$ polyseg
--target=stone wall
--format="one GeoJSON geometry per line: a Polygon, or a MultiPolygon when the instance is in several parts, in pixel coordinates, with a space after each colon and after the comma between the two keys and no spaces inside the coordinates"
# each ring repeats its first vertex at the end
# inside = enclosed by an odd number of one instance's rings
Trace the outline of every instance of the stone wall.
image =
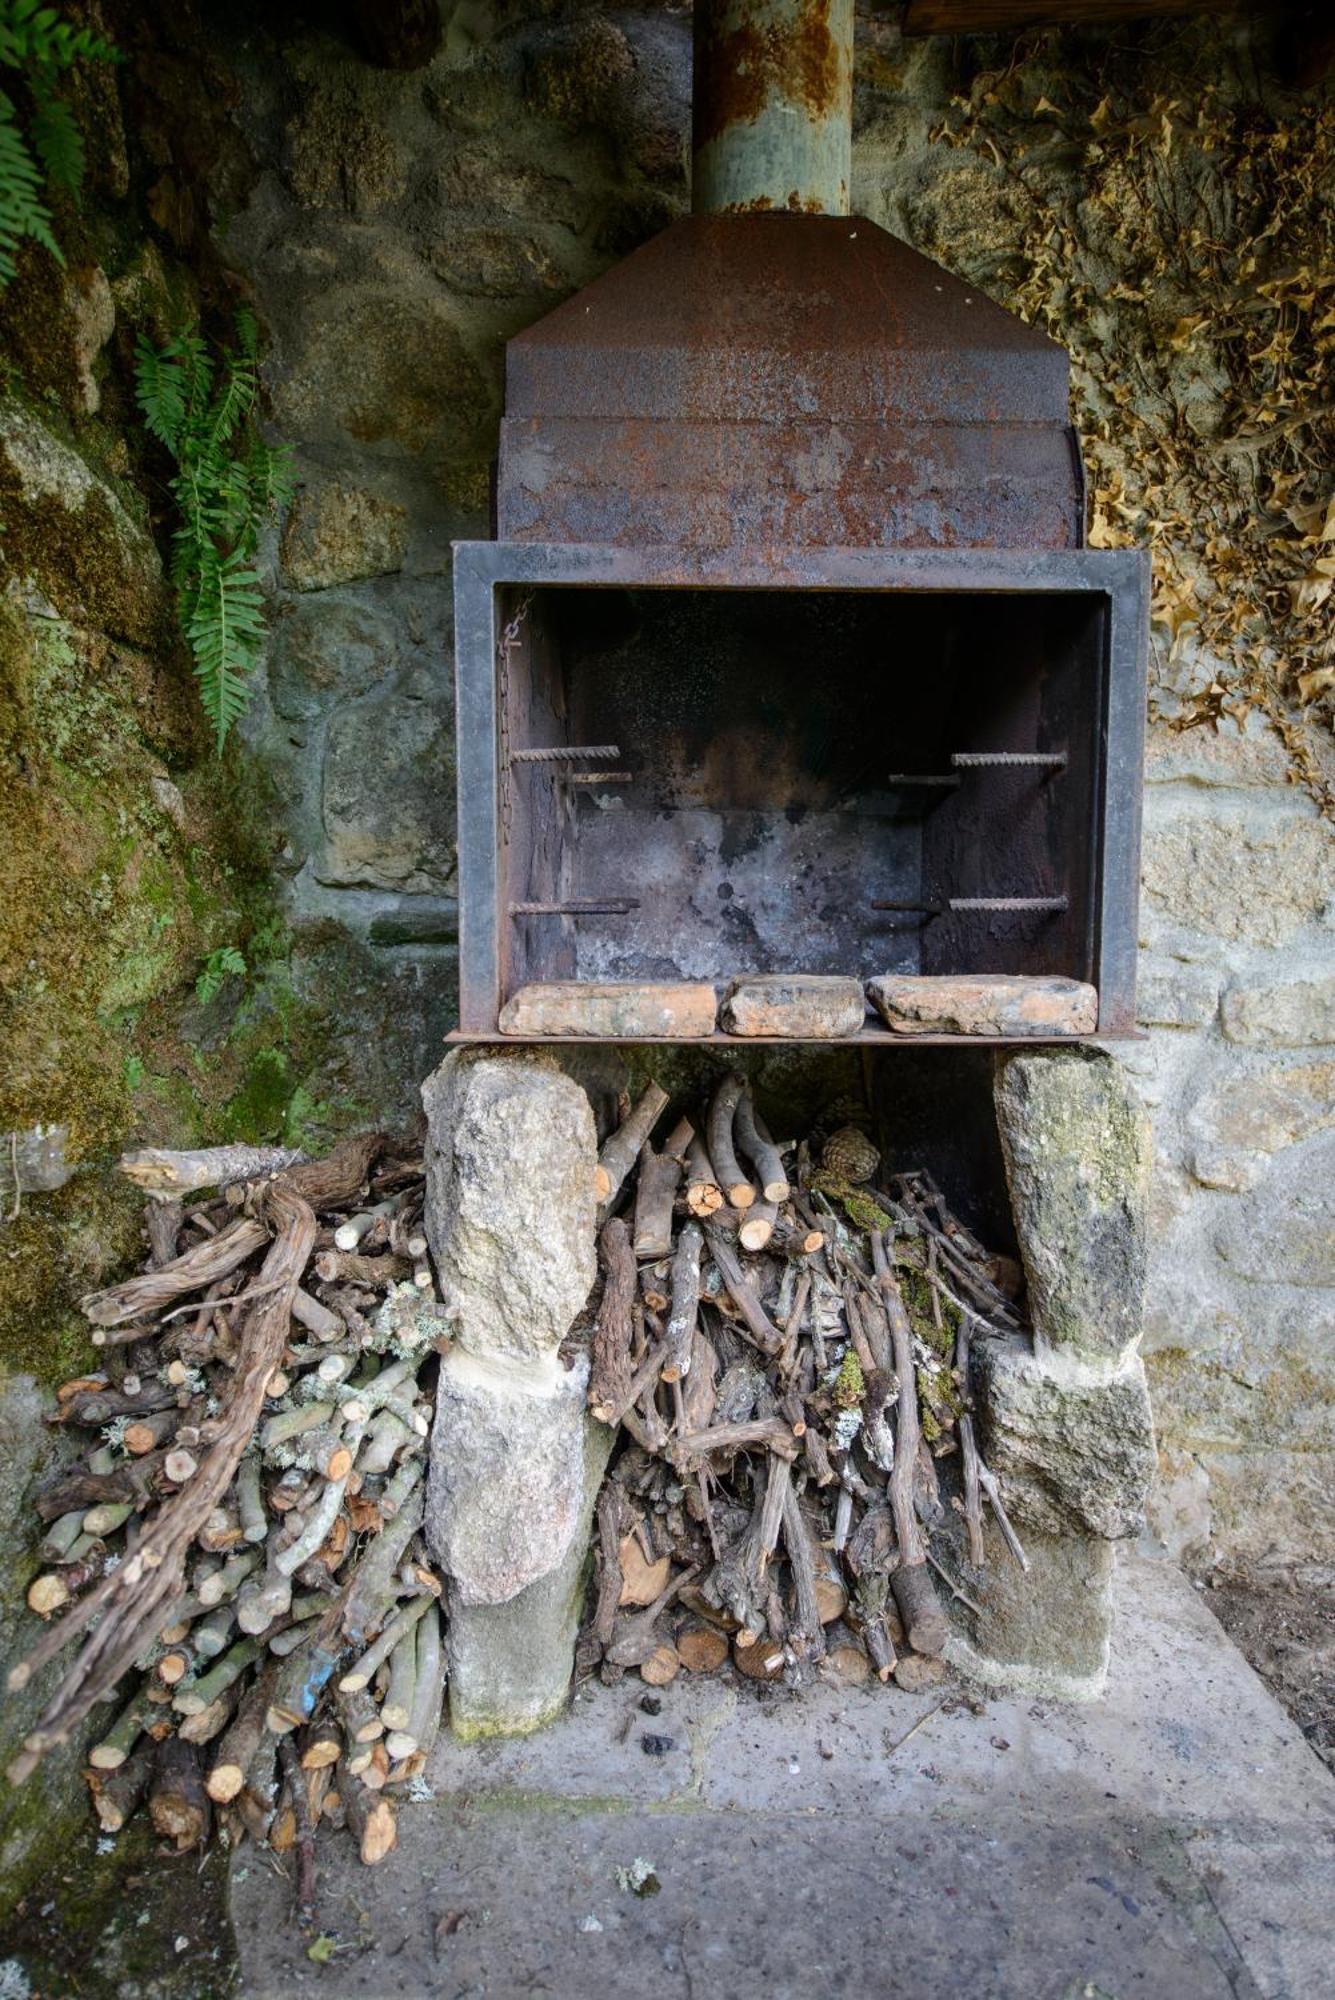
{"type": "MultiPolygon", "coordinates": [[[[1325,725],[1296,725],[1284,692],[1247,682],[1205,610],[1252,573],[1228,555],[1242,531],[1234,472],[1238,398],[1222,356],[1196,335],[1221,291],[1180,212],[1198,213],[1218,232],[1247,223],[1224,166],[1258,186],[1266,140],[1329,144],[1328,104],[1283,96],[1264,29],[1196,22],[1121,33],[1009,41],[902,43],[888,10],[859,17],[854,206],[1064,338],[1075,352],[1075,402],[1095,490],[1096,540],[1152,540],[1156,553],[1155,697],[1147,776],[1141,1011],[1150,1039],[1125,1054],[1154,1113],[1159,1154],[1147,1353],[1164,1450],[1154,1525],[1171,1548],[1194,1561],[1335,1560],[1335,1320],[1329,1191],[1335,1184],[1335,944],[1331,829],[1313,795],[1335,778],[1325,725]],[[1207,545],[1164,469],[1182,456],[1222,531],[1207,545]],[[1160,180],[1178,209],[1170,227],[1148,203],[1160,180]]],[[[254,283],[274,341],[268,372],[275,428],[295,445],[303,486],[276,553],[277,635],[252,741],[279,786],[286,838],[281,864],[292,914],[365,941],[369,980],[414,982],[436,996],[413,1025],[442,1021],[453,968],[454,897],[450,739],[449,538],[487,533],[487,473],[501,396],[502,341],[685,209],[690,27],[684,7],[471,4],[447,8],[440,54],[409,75],[374,69],[335,36],[252,33],[228,46],[257,179],[220,241],[254,283]]],[[[1287,276],[1308,248],[1307,218],[1275,220],[1278,250],[1254,263],[1250,283],[1287,276]]],[[[1245,629],[1252,656],[1274,656],[1289,640],[1278,620],[1245,629]]],[[[432,1040],[416,1051],[419,1074],[436,1059],[432,1040]]]]}
{"type": "MultiPolygon", "coordinates": [[[[92,144],[85,207],[59,215],[69,270],[31,251],[0,309],[8,371],[0,433],[4,584],[0,613],[0,837],[7,852],[0,1130],[34,1166],[0,1266],[0,1355],[51,1379],[82,1358],[72,1298],[137,1249],[137,1217],[101,1169],[128,1136],[299,1138],[410,1110],[453,1016],[454,926],[449,540],[486,534],[504,341],[686,208],[690,22],[686,7],[468,0],[443,7],[440,52],[417,71],[377,69],[333,27],[274,28],[275,10],[104,3],[102,15],[129,59],[79,101],[92,144]],[[164,582],[163,472],[133,411],[132,343],[198,318],[217,336],[246,295],[260,306],[272,431],[294,445],[301,490],[271,549],[274,639],[244,746],[219,765],[209,756],[164,582]],[[206,1006],[193,989],[206,954],[232,943],[249,965],[206,1006]]],[[[1327,95],[1285,96],[1262,24],[1191,22],[1101,34],[902,44],[890,8],[858,16],[854,204],[1067,342],[1100,539],[1150,541],[1157,562],[1141,989],[1149,1040],[1125,1054],[1154,1113],[1159,1154],[1147,1345],[1165,1461],[1155,1524],[1191,1560],[1335,1559],[1331,1232],[1322,1207],[1334,1182],[1331,834],[1315,799],[1335,778],[1309,637],[1330,594],[1320,493],[1301,468],[1331,463],[1302,428],[1312,354],[1327,357],[1329,204],[1301,190],[1329,167],[1335,121],[1327,95]]]]}

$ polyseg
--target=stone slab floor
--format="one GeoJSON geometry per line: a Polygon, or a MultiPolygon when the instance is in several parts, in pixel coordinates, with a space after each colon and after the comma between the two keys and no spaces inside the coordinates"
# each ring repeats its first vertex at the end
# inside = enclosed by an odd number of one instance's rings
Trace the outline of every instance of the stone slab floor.
{"type": "Polygon", "coordinates": [[[976,2000],[1311,2000],[1335,1994],[1335,1782],[1181,1575],[1169,1565],[1129,1556],[1118,1571],[1118,1631],[1109,1697],[1083,1709],[1016,1697],[981,1700],[955,1682],[928,1695],[822,1689],[799,1699],[718,1680],[680,1681],[662,1692],[659,1716],[644,1714],[639,1679],[585,1692],[568,1717],[536,1739],[465,1749],[445,1741],[433,1761],[434,1800],[401,1808],[399,1849],[376,1871],[362,1870],[345,1838],[321,1847],[320,1929],[337,1947],[325,1964],[312,1963],[292,1922],[289,1881],[248,1853],[237,1862],[231,1892],[246,1996],[284,1996],[524,1996],[672,2000],[967,1995],[976,2000]],[[617,1884],[638,1859],[650,1863],[662,1887],[640,1897],[617,1884]],[[658,1755],[643,1747],[650,1736],[671,1740],[658,1755]]]}

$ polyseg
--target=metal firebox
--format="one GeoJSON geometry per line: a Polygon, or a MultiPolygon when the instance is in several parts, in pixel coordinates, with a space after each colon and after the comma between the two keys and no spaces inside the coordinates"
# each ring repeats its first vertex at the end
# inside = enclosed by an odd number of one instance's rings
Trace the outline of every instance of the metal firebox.
{"type": "MultiPolygon", "coordinates": [[[[509,344],[496,502],[498,541],[455,546],[462,1034],[496,1036],[506,1002],[533,985],[714,983],[757,973],[1059,976],[1097,987],[1100,1036],[1133,1029],[1148,557],[1084,547],[1084,485],[1063,349],[862,217],[801,211],[844,199],[851,7],[763,0],[798,44],[838,26],[830,61],[790,72],[831,78],[831,103],[788,105],[766,154],[755,107],[697,117],[697,184],[728,211],[685,218],[509,344]]],[[[755,6],[715,0],[697,54],[751,25],[755,6]]],[[[781,65],[765,89],[788,90],[781,65]]]]}
{"type": "Polygon", "coordinates": [[[740,972],[1065,974],[1098,987],[1100,1036],[1127,1033],[1133,1024],[1143,699],[1144,563],[1131,553],[809,549],[767,559],[685,560],[680,551],[512,543],[462,544],[457,553],[461,1030],[492,1036],[504,1001],[541,981],[724,981],[740,972]]]}

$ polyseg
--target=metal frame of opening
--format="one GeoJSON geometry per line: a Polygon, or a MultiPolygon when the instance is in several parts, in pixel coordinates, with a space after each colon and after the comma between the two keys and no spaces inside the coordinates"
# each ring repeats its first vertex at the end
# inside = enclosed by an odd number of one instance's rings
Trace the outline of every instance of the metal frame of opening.
{"type": "MultiPolygon", "coordinates": [[[[504,908],[500,875],[501,749],[496,662],[499,642],[498,593],[502,588],[577,587],[1084,595],[1103,599],[1106,652],[1101,682],[1100,751],[1092,840],[1096,880],[1093,943],[1101,1039],[1133,1032],[1150,564],[1144,551],[799,549],[753,557],[743,554],[537,542],[461,542],[454,545],[456,715],[458,796],[460,1032],[466,1036],[495,1037],[501,1000],[501,927],[513,914],[504,908]]],[[[621,753],[615,745],[575,746],[560,754],[568,760],[610,761],[621,753]]],[[[954,783],[977,758],[953,756],[953,772],[932,776],[931,783],[954,783]]],[[[1058,770],[1055,758],[1020,751],[1021,761],[1058,770]]]]}

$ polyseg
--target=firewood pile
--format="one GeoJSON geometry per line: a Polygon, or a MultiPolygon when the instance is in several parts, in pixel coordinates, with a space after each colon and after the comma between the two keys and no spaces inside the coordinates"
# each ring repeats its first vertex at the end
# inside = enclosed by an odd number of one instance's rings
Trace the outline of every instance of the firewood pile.
{"type": "MultiPolygon", "coordinates": [[[[100,1827],[115,1834],[139,1808],[179,1851],[246,1837],[295,1856],[300,1916],[313,1914],[315,1826],[347,1826],[368,1865],[395,1846],[394,1794],[420,1780],[441,1719],[446,1660],[442,1589],[420,1538],[436,1369],[454,1325],[426,1254],[423,1163],[414,1146],[367,1134],[341,1143],[325,1161],[244,1146],[128,1155],[121,1166],[148,1193],[144,1272],[82,1301],[101,1366],[60,1389],[55,1423],[80,1445],[33,1497],[45,1533],[27,1602],[48,1627],[9,1678],[11,1691],[79,1643],[8,1773],[16,1784],[94,1717],[86,1775],[100,1827]]],[[[596,1573],[575,1670],[615,1682],[631,1669],[652,1685],[731,1664],[748,1679],[799,1685],[814,1672],[921,1687],[939,1675],[948,1628],[929,1542],[949,1506],[960,1510],[971,1564],[984,1563],[983,1508],[989,1504],[1013,1559],[1026,1560],[975,1438],[967,1398],[970,1341],[1018,1325],[1019,1268],[982,1248],[923,1172],[885,1177],[874,1146],[853,1123],[776,1145],[739,1075],[725,1076],[702,1115],[652,1142],[669,1100],[655,1084],[622,1112],[596,1165],[601,1275],[588,1325],[591,1413],[622,1434],[597,1504],[596,1573]]]]}
{"type": "Polygon", "coordinates": [[[129,1155],[121,1166],[148,1191],[149,1263],[142,1274],[81,1301],[102,1366],[59,1390],[57,1422],[83,1445],[34,1496],[46,1532],[28,1602],[49,1628],[9,1680],[13,1689],[78,1639],[82,1644],[8,1773],[20,1783],[101,1704],[116,1700],[92,1738],[86,1774],[99,1824],[113,1834],[143,1805],[157,1832],[182,1850],[204,1846],[217,1828],[297,1853],[300,1906],[313,1897],[313,1829],[320,1819],[348,1826],[368,1864],[395,1845],[394,1792],[420,1775],[440,1723],[444,1675],[441,1587],[420,1546],[434,1359],[449,1331],[422,1235],[423,1163],[409,1148],[376,1135],[347,1140],[321,1163],[257,1148],[129,1155]]]}
{"type": "Polygon", "coordinates": [[[858,1125],[845,1125],[796,1146],[775,1145],[740,1077],[727,1076],[696,1123],[684,1118],[656,1150],[651,1139],[669,1100],[652,1084],[610,1135],[599,1157],[601,1296],[594,1324],[589,1402],[596,1415],[626,1433],[597,1504],[597,1595],[579,1643],[578,1670],[614,1682],[631,1669],[657,1687],[679,1674],[732,1666],[752,1680],[798,1684],[818,1672],[850,1683],[874,1677],[918,1689],[941,1677],[948,1627],[937,1585],[964,1594],[933,1559],[928,1540],[951,1506],[961,1515],[971,1565],[985,1563],[984,1506],[990,1505],[1011,1558],[1028,1567],[993,1476],[980,1455],[967,1397],[970,1341],[1018,1326],[1019,1266],[982,1248],[924,1172],[882,1177],[877,1151],[858,1125]]]}

